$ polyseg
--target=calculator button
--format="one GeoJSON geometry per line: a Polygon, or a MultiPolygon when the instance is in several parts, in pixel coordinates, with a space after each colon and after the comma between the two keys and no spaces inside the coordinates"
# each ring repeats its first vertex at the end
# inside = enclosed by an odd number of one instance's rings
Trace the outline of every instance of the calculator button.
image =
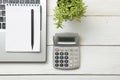
{"type": "Polygon", "coordinates": [[[58,65],[60,64],[55,64],[56,67],[60,66],[58,65]]]}
{"type": "Polygon", "coordinates": [[[65,67],[68,67],[68,64],[65,64],[65,67]]]}
{"type": "Polygon", "coordinates": [[[72,65],[74,64],[69,64],[70,67],[74,66],[72,65]]]}
{"type": "Polygon", "coordinates": [[[63,60],[60,60],[60,63],[63,63],[63,60]]]}
{"type": "Polygon", "coordinates": [[[75,60],[78,60],[78,57],[74,57],[75,60]]]}
{"type": "Polygon", "coordinates": [[[79,60],[74,60],[74,63],[77,63],[78,61],[79,60]]]}
{"type": "Polygon", "coordinates": [[[69,57],[70,60],[74,59],[72,58],[74,57],[69,57]]]}
{"type": "Polygon", "coordinates": [[[57,52],[55,52],[55,55],[59,55],[59,53],[57,52]]]}
{"type": "Polygon", "coordinates": [[[59,51],[59,48],[55,48],[55,51],[59,51]]]}
{"type": "Polygon", "coordinates": [[[65,56],[65,59],[68,59],[68,56],[65,56]]]}
{"type": "Polygon", "coordinates": [[[60,56],[60,59],[63,59],[63,56],[60,56]]]}
{"type": "Polygon", "coordinates": [[[65,52],[65,55],[68,55],[68,52],[65,52]]]}
{"type": "Polygon", "coordinates": [[[60,64],[60,67],[63,67],[63,64],[60,64]]]}
{"type": "Polygon", "coordinates": [[[55,59],[59,59],[59,56],[55,56],[55,59]]]}
{"type": "Polygon", "coordinates": [[[77,57],[79,55],[76,53],[73,55],[77,57]]]}
{"type": "Polygon", "coordinates": [[[65,51],[68,51],[66,48],[65,51]]]}
{"type": "Polygon", "coordinates": [[[64,49],[60,49],[60,51],[64,51],[64,49]]]}
{"type": "Polygon", "coordinates": [[[71,56],[73,56],[73,54],[71,53],[68,54],[71,56]]]}
{"type": "Polygon", "coordinates": [[[78,64],[74,64],[75,67],[80,65],[78,65],[78,64]]]}
{"type": "Polygon", "coordinates": [[[65,63],[68,63],[68,60],[65,60],[65,63]]]}
{"type": "Polygon", "coordinates": [[[69,63],[72,64],[74,62],[70,60],[69,63]]]}
{"type": "Polygon", "coordinates": [[[58,61],[60,60],[55,60],[56,63],[60,62],[58,61]]]}
{"type": "Polygon", "coordinates": [[[63,55],[63,52],[60,52],[60,55],[63,55]]]}

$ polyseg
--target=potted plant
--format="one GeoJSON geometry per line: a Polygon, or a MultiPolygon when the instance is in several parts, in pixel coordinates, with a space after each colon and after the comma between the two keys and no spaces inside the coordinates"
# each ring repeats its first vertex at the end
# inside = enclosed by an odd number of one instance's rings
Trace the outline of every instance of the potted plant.
{"type": "Polygon", "coordinates": [[[57,5],[54,10],[55,15],[54,13],[54,19],[56,24],[56,28],[63,28],[63,22],[69,20],[71,21],[75,19],[75,20],[80,22],[81,21],[81,17],[83,17],[85,12],[87,8],[87,5],[86,7],[82,0],[58,0],[57,3],[57,5]]]}

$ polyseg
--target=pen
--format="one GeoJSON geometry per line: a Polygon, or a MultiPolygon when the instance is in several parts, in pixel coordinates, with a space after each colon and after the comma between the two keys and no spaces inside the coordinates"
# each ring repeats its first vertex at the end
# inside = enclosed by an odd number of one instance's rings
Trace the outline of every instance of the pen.
{"type": "Polygon", "coordinates": [[[34,11],[35,10],[31,9],[31,46],[33,50],[34,44],[34,11]]]}

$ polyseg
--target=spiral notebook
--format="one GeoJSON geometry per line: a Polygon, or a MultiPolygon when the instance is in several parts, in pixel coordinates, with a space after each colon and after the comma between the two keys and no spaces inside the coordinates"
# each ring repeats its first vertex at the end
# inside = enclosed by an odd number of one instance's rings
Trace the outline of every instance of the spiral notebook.
{"type": "Polygon", "coordinates": [[[9,52],[40,52],[40,39],[41,41],[40,32],[40,21],[41,23],[40,19],[41,15],[40,17],[41,10],[40,9],[40,5],[30,4],[7,4],[6,7],[6,51],[9,52]]]}

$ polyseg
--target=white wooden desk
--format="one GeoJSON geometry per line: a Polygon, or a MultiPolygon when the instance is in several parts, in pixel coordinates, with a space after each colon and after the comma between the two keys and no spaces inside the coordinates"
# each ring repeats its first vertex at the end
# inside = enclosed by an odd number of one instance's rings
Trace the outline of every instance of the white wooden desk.
{"type": "Polygon", "coordinates": [[[4,63],[0,64],[0,75],[1,75],[0,79],[8,80],[10,79],[14,80],[20,77],[21,80],[28,80],[26,79],[32,80],[36,79],[37,80],[41,79],[45,79],[45,80],[49,78],[50,80],[62,78],[66,77],[66,80],[80,80],[78,79],[87,80],[119,80],[120,78],[120,30],[120,0],[84,0],[84,2],[88,5],[88,9],[86,13],[86,17],[83,18],[81,23],[71,22],[66,22],[65,25],[64,29],[56,29],[54,24],[53,17],[53,9],[56,5],[56,0],[48,0],[47,11],[48,11],[47,20],[48,29],[47,34],[47,49],[48,47],[47,56],[47,63],[27,63],[29,64],[23,63],[18,64],[14,63],[4,63]],[[64,70],[57,70],[53,68],[53,63],[52,59],[53,52],[52,54],[53,49],[53,45],[52,38],[53,40],[53,35],[59,32],[75,32],[79,33],[81,39],[80,43],[80,47],[81,63],[80,68],[76,70],[68,70],[62,71],[64,70]],[[74,74],[73,76],[72,78],[72,74],[74,74]],[[32,76],[32,77],[29,76],[33,75],[32,76]],[[57,75],[52,75],[55,74],[57,75]],[[65,74],[66,76],[63,75],[65,74]],[[3,76],[6,75],[8,76],[3,76]]]}

